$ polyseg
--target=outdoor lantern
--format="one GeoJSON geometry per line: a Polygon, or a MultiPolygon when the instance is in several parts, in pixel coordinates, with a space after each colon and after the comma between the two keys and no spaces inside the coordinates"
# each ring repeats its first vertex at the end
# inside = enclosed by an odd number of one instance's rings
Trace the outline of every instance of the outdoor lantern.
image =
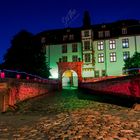
{"type": "Polygon", "coordinates": [[[34,81],[37,81],[37,78],[34,78],[34,81]]]}
{"type": "Polygon", "coordinates": [[[18,79],[20,79],[21,75],[19,74],[17,74],[16,77],[18,79]]]}
{"type": "Polygon", "coordinates": [[[28,75],[26,78],[26,80],[29,80],[30,79],[28,75]]]}
{"type": "Polygon", "coordinates": [[[5,73],[3,72],[0,73],[1,78],[5,78],[5,73]]]}

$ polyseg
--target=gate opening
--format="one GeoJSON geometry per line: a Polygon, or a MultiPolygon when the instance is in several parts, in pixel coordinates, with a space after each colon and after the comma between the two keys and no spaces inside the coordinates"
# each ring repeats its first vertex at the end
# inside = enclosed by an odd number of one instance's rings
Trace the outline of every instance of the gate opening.
{"type": "Polygon", "coordinates": [[[64,72],[62,76],[62,88],[65,89],[77,89],[78,87],[78,76],[76,72],[72,70],[68,70],[64,72]]]}

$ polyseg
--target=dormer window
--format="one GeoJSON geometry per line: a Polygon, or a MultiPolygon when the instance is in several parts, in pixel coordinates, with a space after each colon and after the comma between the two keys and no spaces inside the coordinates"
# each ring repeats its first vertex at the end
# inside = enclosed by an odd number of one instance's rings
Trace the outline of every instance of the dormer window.
{"type": "Polygon", "coordinates": [[[103,31],[99,31],[98,33],[98,37],[101,38],[103,37],[103,31]]]}
{"type": "Polygon", "coordinates": [[[87,30],[85,31],[84,32],[84,37],[88,37],[89,35],[89,31],[87,30]]]}
{"type": "Polygon", "coordinates": [[[122,28],[122,34],[127,34],[127,28],[122,28]]]}
{"type": "Polygon", "coordinates": [[[68,35],[63,35],[63,41],[66,41],[68,37],[68,35]]]}
{"type": "Polygon", "coordinates": [[[74,40],[74,35],[72,34],[70,35],[69,36],[69,40],[74,40]]]}
{"type": "Polygon", "coordinates": [[[46,38],[44,37],[41,38],[41,43],[45,43],[46,42],[46,38]]]}
{"type": "Polygon", "coordinates": [[[110,37],[110,31],[105,31],[105,37],[110,37]]]}

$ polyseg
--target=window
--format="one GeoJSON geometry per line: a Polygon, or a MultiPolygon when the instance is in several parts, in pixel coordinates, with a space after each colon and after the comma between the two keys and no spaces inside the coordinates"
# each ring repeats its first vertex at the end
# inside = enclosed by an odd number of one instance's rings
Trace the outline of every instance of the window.
{"type": "Polygon", "coordinates": [[[125,60],[130,57],[130,52],[128,51],[124,52],[123,53],[123,60],[125,60]]]}
{"type": "Polygon", "coordinates": [[[66,45],[62,45],[62,53],[67,53],[67,45],[65,44],[66,45]]]}
{"type": "Polygon", "coordinates": [[[104,61],[104,55],[105,54],[102,53],[98,54],[98,61],[99,63],[103,63],[104,61]]]}
{"type": "Polygon", "coordinates": [[[75,43],[73,44],[72,45],[72,52],[77,52],[77,44],[75,43]]]}
{"type": "Polygon", "coordinates": [[[103,50],[104,48],[104,46],[103,41],[99,41],[97,45],[98,49],[99,50],[103,50]]]}
{"type": "Polygon", "coordinates": [[[105,31],[105,37],[110,37],[110,31],[105,31]]]}
{"type": "Polygon", "coordinates": [[[77,55],[73,55],[72,58],[72,62],[78,62],[78,56],[77,55]]]}
{"type": "Polygon", "coordinates": [[[90,41],[84,41],[84,50],[90,50],[90,41]]]}
{"type": "Polygon", "coordinates": [[[110,62],[116,62],[116,53],[115,52],[111,52],[110,55],[110,62]]]}
{"type": "Polygon", "coordinates": [[[125,48],[129,48],[129,39],[127,37],[126,39],[122,39],[122,47],[125,48]]]}
{"type": "Polygon", "coordinates": [[[63,62],[67,62],[67,56],[62,56],[62,60],[63,62]]]}
{"type": "Polygon", "coordinates": [[[99,71],[97,70],[95,70],[95,76],[96,78],[99,77],[99,71]]]}
{"type": "Polygon", "coordinates": [[[84,37],[88,37],[89,35],[89,31],[87,30],[88,31],[84,31],[84,37]]]}
{"type": "Polygon", "coordinates": [[[102,76],[106,76],[106,71],[104,70],[102,70],[102,76]]]}
{"type": "Polygon", "coordinates": [[[64,35],[63,37],[63,41],[66,41],[68,37],[68,35],[64,35]]]}
{"type": "Polygon", "coordinates": [[[85,53],[85,62],[90,62],[91,61],[90,54],[91,53],[87,53],[86,55],[85,53]]]}
{"type": "Polygon", "coordinates": [[[127,28],[122,28],[122,34],[127,34],[127,28]]]}
{"type": "Polygon", "coordinates": [[[44,37],[41,38],[41,43],[45,43],[46,42],[46,38],[44,37]]]}
{"type": "Polygon", "coordinates": [[[115,49],[116,48],[116,44],[115,40],[110,40],[109,43],[109,49],[115,49]]]}
{"type": "Polygon", "coordinates": [[[69,36],[69,40],[74,40],[74,35],[72,34],[70,35],[69,36]]]}
{"type": "Polygon", "coordinates": [[[98,33],[98,37],[101,38],[103,37],[103,31],[99,31],[98,33]]]}

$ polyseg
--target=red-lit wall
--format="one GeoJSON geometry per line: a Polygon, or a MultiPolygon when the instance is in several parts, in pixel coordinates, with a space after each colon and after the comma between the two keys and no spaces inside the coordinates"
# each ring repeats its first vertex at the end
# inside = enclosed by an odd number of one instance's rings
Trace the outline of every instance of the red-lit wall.
{"type": "Polygon", "coordinates": [[[51,81],[47,83],[31,82],[25,82],[17,80],[10,80],[2,83],[0,83],[0,112],[2,112],[6,111],[9,106],[13,106],[17,103],[24,100],[38,96],[42,95],[43,94],[49,94],[50,91],[58,89],[58,83],[51,81]],[[7,86],[2,86],[5,85],[7,86]]]}
{"type": "Polygon", "coordinates": [[[104,93],[117,95],[122,96],[126,96],[139,98],[140,96],[140,77],[127,78],[123,77],[122,78],[116,79],[112,79],[98,82],[84,83],[83,83],[80,85],[82,89],[83,88],[93,90],[93,91],[98,92],[98,91],[104,93]]]}

